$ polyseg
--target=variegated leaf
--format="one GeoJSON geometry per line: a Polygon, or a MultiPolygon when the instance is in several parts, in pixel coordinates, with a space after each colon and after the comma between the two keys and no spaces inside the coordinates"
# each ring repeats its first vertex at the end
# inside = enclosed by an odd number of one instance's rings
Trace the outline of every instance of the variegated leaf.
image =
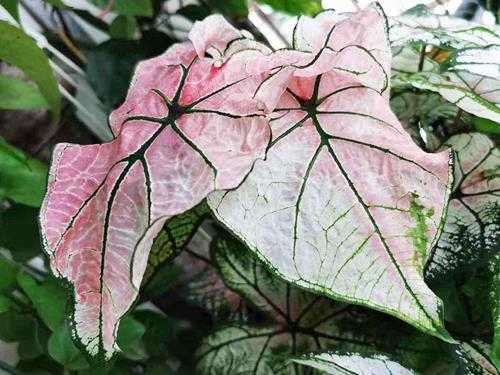
{"type": "Polygon", "coordinates": [[[249,373],[262,375],[269,374],[302,374],[304,369],[290,362],[289,359],[313,351],[321,351],[331,349],[347,352],[356,352],[368,355],[378,351],[395,351],[398,360],[408,366],[420,369],[427,368],[433,360],[447,361],[446,355],[438,340],[419,334],[408,326],[394,319],[358,307],[335,303],[327,298],[315,295],[293,286],[276,277],[265,265],[252,256],[250,252],[234,239],[219,237],[214,240],[212,247],[212,256],[226,285],[242,296],[259,312],[264,315],[259,325],[243,324],[239,323],[216,331],[204,340],[198,352],[198,369],[201,374],[213,374],[228,373],[232,374],[249,373]]]}
{"type": "MultiPolygon", "coordinates": [[[[83,146],[60,143],[54,151],[47,192],[41,211],[41,223],[44,246],[55,274],[69,281],[74,289],[74,311],[73,318],[75,335],[91,355],[109,359],[117,349],[115,341],[119,320],[130,307],[137,296],[153,240],[169,218],[194,207],[211,191],[236,187],[250,170],[255,159],[263,157],[269,138],[268,124],[251,98],[263,75],[249,76],[245,70],[245,61],[259,53],[255,50],[238,53],[219,67],[214,66],[214,59],[195,56],[215,43],[213,37],[200,47],[201,37],[192,42],[174,45],[161,56],[139,63],[125,103],[111,114],[110,121],[115,139],[107,144],[83,146]]],[[[218,26],[225,30],[224,20],[218,15],[218,26]]]]}
{"type": "Polygon", "coordinates": [[[494,79],[465,72],[451,72],[446,74],[428,73],[421,73],[406,75],[398,75],[397,79],[401,82],[414,86],[415,88],[437,92],[449,101],[465,111],[480,117],[486,118],[496,122],[500,122],[500,79],[494,79]]]}
{"type": "MultiPolygon", "coordinates": [[[[272,109],[274,103],[278,103],[272,115],[271,124],[273,138],[265,161],[258,161],[244,182],[235,190],[212,194],[207,200],[217,218],[222,222],[280,275],[290,282],[337,299],[365,305],[396,316],[423,330],[446,340],[450,339],[441,322],[441,303],[423,281],[422,267],[439,233],[449,192],[449,153],[426,154],[414,144],[390,109],[387,98],[390,55],[385,27],[385,18],[374,8],[369,8],[332,26],[327,34],[311,31],[308,35],[322,40],[310,40],[308,44],[320,49],[312,53],[314,57],[305,65],[292,64],[279,70],[261,85],[255,96],[272,109]],[[344,55],[335,52],[356,50],[358,73],[347,72],[337,64],[329,71],[322,61],[344,62],[344,55]]],[[[277,55],[282,57],[287,51],[277,51],[277,55]]]]}
{"type": "Polygon", "coordinates": [[[490,45],[482,47],[470,48],[454,51],[445,63],[446,70],[458,72],[463,71],[467,71],[471,73],[499,80],[500,76],[500,44],[495,45],[490,45]]]}
{"type": "Polygon", "coordinates": [[[171,218],[167,221],[162,229],[154,240],[148,259],[148,264],[144,276],[144,282],[147,282],[162,265],[169,262],[179,254],[186,246],[192,238],[201,224],[209,215],[209,209],[205,202],[203,202],[186,212],[171,218]]]}
{"type": "Polygon", "coordinates": [[[453,274],[473,265],[486,264],[490,256],[499,250],[500,242],[500,151],[487,136],[477,133],[455,135],[446,142],[445,147],[450,147],[456,152],[456,158],[454,170],[455,180],[450,202],[445,226],[441,237],[426,268],[426,278],[431,281],[449,277],[453,274]]]}
{"type": "Polygon", "coordinates": [[[415,372],[400,365],[400,364],[381,354],[372,356],[367,356],[363,354],[351,353],[339,354],[335,352],[326,352],[328,353],[313,354],[303,358],[295,359],[294,362],[320,370],[323,374],[342,375],[350,375],[354,374],[361,375],[408,375],[415,374],[415,372]]]}
{"type": "Polygon", "coordinates": [[[500,46],[500,37],[495,30],[484,25],[468,21],[463,19],[450,16],[445,16],[433,14],[428,8],[423,5],[419,5],[407,11],[403,15],[396,17],[392,17],[389,19],[391,44],[394,46],[406,45],[410,42],[419,42],[456,49],[484,46],[495,44],[500,46]]]}

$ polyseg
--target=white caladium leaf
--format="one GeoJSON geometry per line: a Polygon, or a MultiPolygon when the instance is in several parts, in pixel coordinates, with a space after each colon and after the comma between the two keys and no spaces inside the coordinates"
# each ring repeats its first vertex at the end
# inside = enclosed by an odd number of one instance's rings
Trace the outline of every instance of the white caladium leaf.
{"type": "MultiPolygon", "coordinates": [[[[346,44],[341,48],[328,49],[330,58],[343,60],[334,53],[365,44],[368,52],[358,55],[357,65],[363,66],[364,78],[337,68],[327,71],[317,65],[325,52],[316,53],[312,63],[302,67],[295,65],[281,69],[262,84],[256,96],[268,106],[278,103],[271,117],[272,141],[265,161],[258,161],[244,182],[235,190],[210,194],[208,201],[216,217],[245,243],[280,275],[290,282],[337,299],[365,305],[394,315],[433,335],[450,340],[441,322],[441,302],[423,282],[422,267],[439,234],[448,197],[450,181],[448,153],[426,154],[415,145],[391,111],[386,96],[390,57],[383,15],[374,8],[368,9],[334,25],[322,45],[332,42],[346,44]]],[[[324,33],[312,35],[323,38],[324,33]]]]}
{"type": "Polygon", "coordinates": [[[359,375],[411,375],[416,373],[414,371],[406,368],[382,354],[369,357],[365,355],[356,353],[350,353],[340,354],[333,352],[325,353],[313,354],[306,357],[294,360],[294,362],[320,370],[323,374],[342,375],[356,374],[359,375]]]}
{"type": "Polygon", "coordinates": [[[451,72],[447,74],[427,73],[404,75],[398,75],[397,78],[401,82],[409,84],[419,89],[437,92],[449,101],[465,111],[480,117],[486,118],[496,122],[500,122],[500,80],[486,77],[465,72],[451,72]]]}
{"type": "MultiPolygon", "coordinates": [[[[193,207],[214,190],[235,188],[251,168],[255,159],[263,157],[269,141],[268,122],[258,109],[252,95],[264,76],[246,74],[244,62],[259,53],[255,50],[242,52],[229,59],[220,67],[214,66],[214,60],[195,55],[201,39],[196,39],[194,45],[190,42],[174,45],[162,55],[138,64],[125,103],[111,114],[110,119],[114,140],[106,144],[84,146],[60,143],[54,150],[47,191],[40,215],[44,246],[54,273],[67,280],[74,287],[74,333],[89,353],[108,360],[117,349],[115,341],[119,320],[131,306],[137,296],[152,243],[167,219],[193,207]]],[[[210,37],[205,46],[211,46],[215,39],[210,37]]]]}
{"type": "Polygon", "coordinates": [[[449,59],[445,63],[447,71],[467,71],[471,73],[495,79],[500,79],[500,44],[497,45],[491,45],[482,47],[462,49],[453,52],[449,59]]]}
{"type": "Polygon", "coordinates": [[[394,46],[406,45],[410,42],[423,42],[427,44],[443,46],[456,49],[493,45],[500,45],[500,37],[496,32],[496,30],[480,24],[471,22],[460,18],[433,14],[429,9],[422,5],[419,5],[409,10],[400,16],[389,18],[391,44],[394,46]]]}
{"type": "Polygon", "coordinates": [[[475,133],[456,135],[449,139],[444,147],[451,147],[456,153],[454,172],[455,180],[450,202],[445,226],[441,237],[426,268],[426,278],[433,280],[447,277],[463,268],[480,262],[485,263],[491,255],[498,251],[500,243],[500,151],[486,135],[475,133]]]}
{"type": "Polygon", "coordinates": [[[259,325],[236,323],[229,327],[219,329],[205,339],[198,351],[198,370],[200,374],[240,373],[271,374],[303,374],[308,373],[304,368],[290,362],[289,359],[314,351],[333,349],[348,352],[362,353],[366,356],[377,351],[394,350],[398,360],[408,366],[419,369],[425,368],[435,359],[443,359],[445,355],[438,340],[420,334],[403,323],[377,313],[357,307],[336,303],[327,298],[315,295],[293,286],[276,277],[240,243],[227,237],[216,237],[211,248],[212,257],[226,285],[245,299],[249,305],[262,314],[259,325]],[[396,349],[392,344],[397,341],[396,349]]]}

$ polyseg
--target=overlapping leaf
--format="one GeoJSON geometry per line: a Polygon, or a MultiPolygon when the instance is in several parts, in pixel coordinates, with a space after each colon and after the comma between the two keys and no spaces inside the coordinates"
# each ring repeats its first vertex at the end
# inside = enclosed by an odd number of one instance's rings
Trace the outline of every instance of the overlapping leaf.
{"type": "Polygon", "coordinates": [[[477,133],[455,135],[447,141],[446,147],[450,147],[456,152],[456,160],[454,169],[455,179],[453,191],[451,195],[446,222],[442,235],[428,264],[426,276],[429,280],[442,279],[473,265],[486,264],[490,256],[499,250],[500,242],[500,151],[487,136],[477,133]]]}
{"type": "Polygon", "coordinates": [[[209,214],[209,207],[204,203],[202,203],[192,209],[182,214],[176,216],[168,220],[161,231],[154,240],[148,259],[148,265],[145,272],[144,281],[150,280],[150,278],[161,265],[167,263],[180,253],[189,242],[201,224],[209,214]]]}
{"type": "Polygon", "coordinates": [[[462,49],[470,47],[475,47],[500,44],[500,39],[495,30],[481,24],[471,22],[461,18],[433,14],[428,8],[423,5],[419,5],[407,11],[403,15],[396,17],[391,17],[389,21],[390,25],[390,30],[391,45],[396,46],[406,45],[411,42],[421,42],[432,45],[436,45],[456,49],[462,49]]]}
{"type": "MultiPolygon", "coordinates": [[[[90,354],[110,358],[116,349],[115,340],[119,320],[135,300],[147,262],[147,257],[153,241],[167,219],[194,207],[212,190],[235,188],[246,175],[257,158],[263,157],[269,138],[268,124],[251,98],[263,75],[247,75],[243,63],[260,52],[245,51],[231,57],[220,67],[214,66],[214,60],[204,57],[205,48],[220,47],[218,40],[212,36],[200,37],[193,33],[193,42],[174,45],[162,55],[139,64],[124,104],[111,114],[110,121],[115,139],[108,144],[84,146],[59,143],[54,152],[47,192],[41,211],[41,221],[45,250],[49,256],[53,272],[69,281],[74,287],[75,308],[73,317],[75,333],[90,354]]],[[[225,31],[229,27],[219,15],[217,27],[225,31]]]]}
{"type": "Polygon", "coordinates": [[[449,182],[448,153],[426,154],[413,143],[389,108],[387,99],[390,58],[385,19],[377,8],[372,7],[336,24],[325,22],[299,23],[296,29],[296,47],[304,46],[305,52],[278,51],[268,59],[288,57],[293,63],[280,69],[261,85],[256,95],[268,108],[274,109],[271,125],[273,138],[265,161],[258,161],[242,185],[235,190],[210,195],[208,201],[216,216],[279,274],[288,281],[335,298],[365,305],[394,315],[433,335],[449,339],[441,321],[439,300],[424,283],[421,273],[424,262],[439,233],[447,199],[449,182]]]}
{"type": "Polygon", "coordinates": [[[393,319],[385,320],[379,313],[371,313],[356,307],[336,303],[324,297],[314,295],[292,286],[274,276],[265,265],[256,259],[240,244],[233,239],[219,237],[214,240],[212,248],[212,255],[227,286],[242,296],[256,309],[266,317],[264,325],[237,324],[218,330],[205,339],[198,352],[198,368],[201,374],[238,373],[269,374],[301,374],[303,369],[289,360],[303,353],[333,349],[341,351],[362,353],[366,356],[380,350],[394,350],[398,359],[410,367],[419,369],[428,366],[432,359],[439,357],[446,362],[437,340],[419,334],[393,319]]]}
{"type": "Polygon", "coordinates": [[[390,21],[390,29],[391,45],[394,49],[395,60],[393,70],[400,73],[421,73],[401,76],[397,75],[396,78],[419,89],[437,92],[446,99],[466,111],[480,117],[488,118],[496,122],[500,122],[500,98],[499,94],[500,64],[499,58],[500,38],[496,30],[458,18],[434,15],[425,6],[418,6],[399,17],[393,17],[390,21]],[[427,51],[425,46],[435,46],[433,50],[427,51]],[[412,42],[416,42],[417,47],[409,45],[412,42]],[[414,49],[420,47],[420,52],[414,49]]]}

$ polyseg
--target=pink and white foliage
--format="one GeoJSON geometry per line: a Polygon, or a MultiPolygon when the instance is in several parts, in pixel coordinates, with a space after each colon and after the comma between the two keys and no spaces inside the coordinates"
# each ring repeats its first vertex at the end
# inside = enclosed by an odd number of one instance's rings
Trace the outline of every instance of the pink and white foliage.
{"type": "MultiPolygon", "coordinates": [[[[90,354],[109,359],[117,349],[115,341],[119,321],[137,297],[152,242],[167,219],[193,207],[214,190],[235,188],[244,179],[256,159],[264,157],[270,134],[268,122],[259,110],[252,96],[265,75],[247,75],[244,63],[260,53],[254,49],[235,54],[220,66],[213,59],[204,57],[206,49],[223,50],[230,40],[220,38],[222,34],[200,34],[196,30],[204,30],[202,21],[191,34],[191,42],[174,45],[161,56],[140,63],[135,72],[125,103],[111,114],[110,123],[115,139],[109,143],[84,146],[72,144],[58,144],[54,151],[47,191],[40,215],[44,246],[54,273],[68,281],[74,287],[74,333],[90,354]]],[[[220,15],[207,20],[214,29],[226,30],[232,29],[220,15]]],[[[235,28],[230,37],[242,38],[235,28]]]]}
{"type": "Polygon", "coordinates": [[[260,87],[255,96],[272,112],[271,121],[272,140],[265,159],[256,162],[252,171],[238,189],[210,194],[208,201],[216,216],[279,274],[287,280],[308,289],[342,300],[369,306],[396,316],[433,335],[450,340],[442,322],[440,301],[425,284],[422,275],[423,265],[440,232],[451,183],[448,152],[428,154],[419,149],[412,141],[390,109],[388,101],[388,80],[391,58],[385,17],[376,5],[335,23],[321,18],[317,21],[299,22],[295,31],[297,47],[305,46],[303,51],[278,51],[268,56],[260,56],[258,68],[277,68],[260,87]]]}

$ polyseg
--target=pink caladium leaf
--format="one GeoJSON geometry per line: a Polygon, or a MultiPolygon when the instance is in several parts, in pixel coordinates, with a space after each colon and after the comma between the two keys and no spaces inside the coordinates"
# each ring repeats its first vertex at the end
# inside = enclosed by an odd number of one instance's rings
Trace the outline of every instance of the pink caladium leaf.
{"type": "MultiPolygon", "coordinates": [[[[255,98],[277,103],[271,118],[272,141],[265,160],[257,161],[252,171],[238,189],[210,194],[208,201],[217,218],[242,240],[280,275],[295,284],[340,300],[366,305],[400,318],[429,333],[446,340],[451,340],[442,323],[441,302],[425,284],[422,275],[423,266],[441,230],[451,185],[450,155],[447,151],[435,154],[425,153],[414,144],[390,109],[387,97],[390,56],[385,18],[378,7],[372,7],[330,26],[327,33],[321,32],[324,22],[315,30],[303,33],[298,25],[296,33],[324,39],[319,42],[310,41],[309,64],[299,65],[295,59],[298,52],[291,51],[290,64],[280,69],[260,86],[255,98]],[[344,58],[345,51],[356,51],[355,70],[344,58]],[[332,62],[330,71],[318,62],[325,56],[332,62]],[[275,79],[279,84],[268,84],[275,79]]],[[[277,54],[284,55],[287,51],[279,51],[261,60],[273,62],[277,54]]]]}
{"type": "MultiPolygon", "coordinates": [[[[235,188],[248,173],[256,159],[264,156],[270,135],[268,122],[259,110],[252,95],[262,80],[262,75],[248,76],[244,62],[259,52],[255,50],[243,51],[234,55],[221,66],[215,66],[213,59],[204,57],[203,49],[215,44],[219,49],[229,42],[218,43],[212,35],[206,40],[195,33],[191,42],[174,45],[162,55],[138,64],[125,103],[111,114],[110,121],[115,139],[107,144],[82,146],[71,144],[58,144],[54,151],[46,196],[41,209],[41,225],[45,250],[48,254],[53,273],[69,281],[74,289],[74,333],[90,354],[109,359],[117,349],[115,341],[119,320],[131,306],[137,296],[153,240],[168,218],[192,208],[214,190],[235,188]]],[[[229,28],[221,16],[216,16],[214,27],[229,28]]]]}

